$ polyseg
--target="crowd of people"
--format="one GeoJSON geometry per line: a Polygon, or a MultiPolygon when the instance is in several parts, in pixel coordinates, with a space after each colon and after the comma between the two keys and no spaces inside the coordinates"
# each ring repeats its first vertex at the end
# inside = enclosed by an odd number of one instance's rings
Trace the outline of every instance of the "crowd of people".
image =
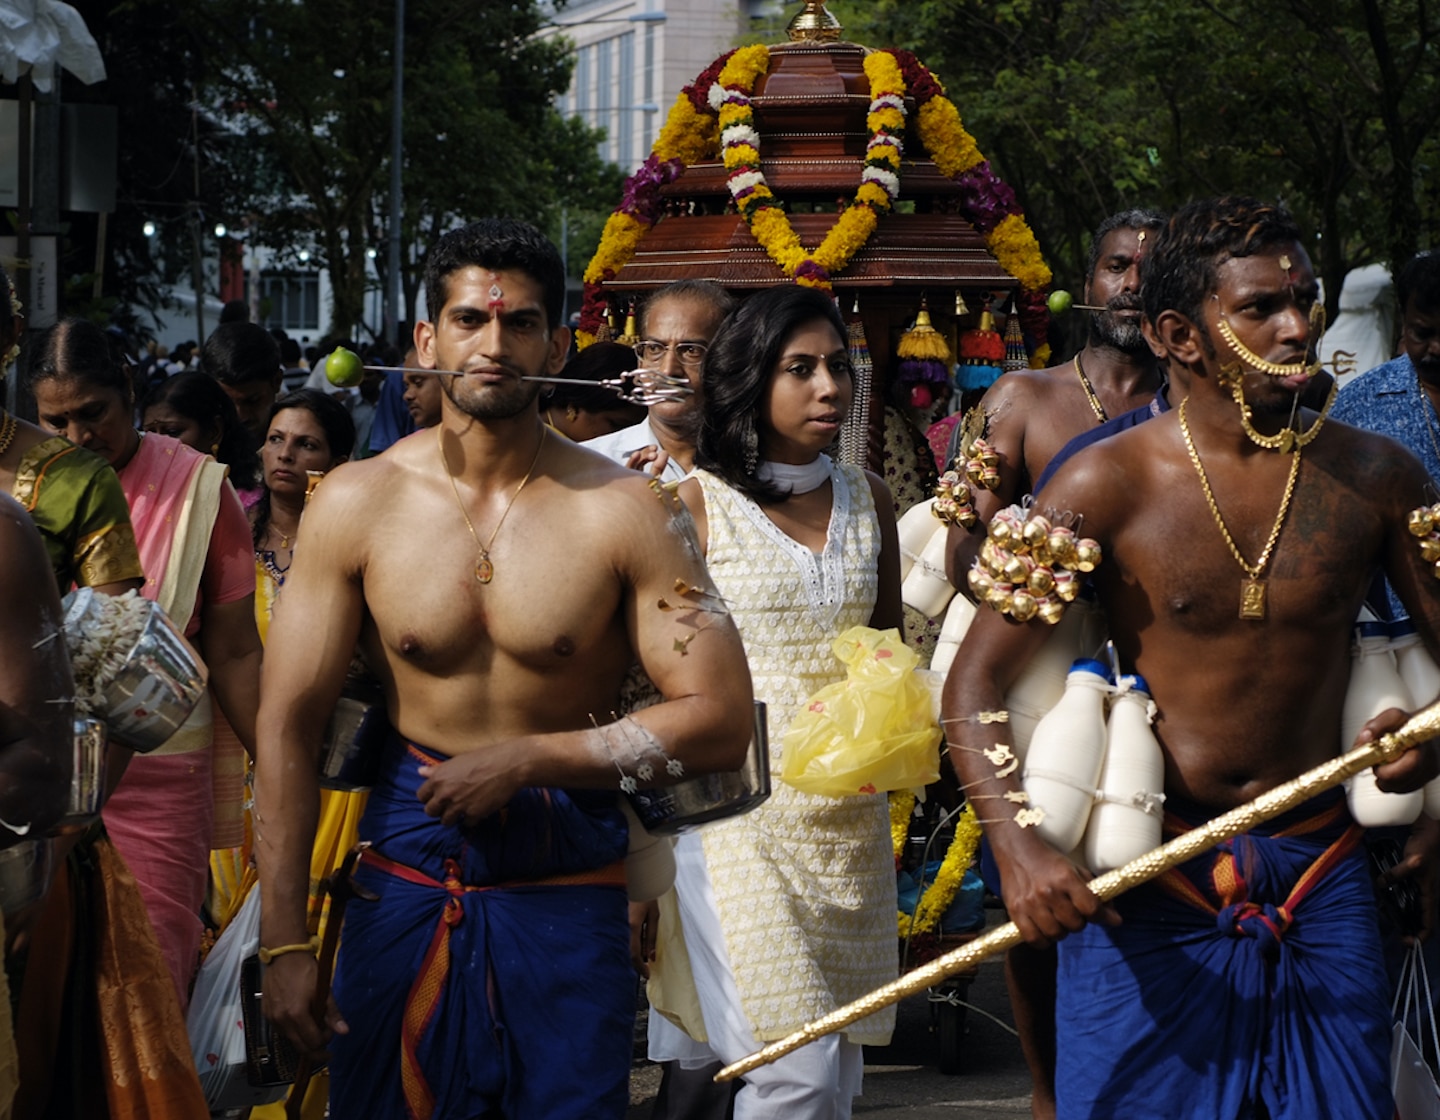
{"type": "MultiPolygon", "coordinates": [[[[831,456],[857,390],[845,323],[828,293],[788,284],[737,298],[698,279],[658,289],[640,309],[638,344],[571,348],[560,253],[527,224],[494,218],[445,233],[426,256],[426,308],[408,353],[366,352],[367,381],[342,393],[292,343],[241,317],[220,324],[183,368],[133,361],[113,333],[72,318],[34,334],[22,364],[39,423],[0,413],[0,826],[11,843],[64,812],[73,684],[57,631],[61,596],[77,587],[154,599],[184,633],[209,671],[206,696],[169,743],[145,755],[112,745],[102,819],[58,835],[54,881],[41,902],[5,917],[7,998],[0,998],[0,1116],[208,1116],[186,1031],[185,1011],[203,954],[249,893],[258,890],[264,1016],[303,1054],[329,1064],[299,1110],[312,1117],[622,1117],[627,1114],[637,971],[650,982],[649,1056],[665,1065],[657,1118],[848,1118],[862,1089],[863,1047],[889,1041],[894,1010],[881,1011],[724,1085],[715,1072],[896,977],[896,859],[886,794],[808,795],[780,780],[783,733],[819,689],[845,676],[831,645],[855,625],[933,642],[935,621],[902,614],[898,513],[923,496],[925,443],[886,479],[831,456]],[[763,805],[679,837],[661,885],[643,892],[626,873],[638,839],[630,794],[739,767],[753,738],[753,701],[768,711],[774,783],[763,805]],[[358,673],[373,678],[383,714],[367,793],[321,789],[315,760],[332,709],[358,673]],[[345,864],[343,941],[327,991],[322,882],[345,864]],[[641,405],[612,389],[637,369],[674,389],[641,405]]],[[[997,475],[947,533],[947,578],[980,606],[946,680],[941,713],[952,783],[982,818],[986,880],[1024,936],[1005,966],[1038,1116],[1391,1117],[1389,927],[1378,918],[1377,889],[1413,878],[1433,919],[1440,827],[1422,815],[1378,888],[1344,795],[1332,790],[1107,903],[1079,859],[1043,838],[1014,760],[1007,693],[1053,631],[967,576],[1014,539],[986,528],[1012,515],[1080,526],[1098,550],[1085,590],[1125,673],[1144,677],[1164,758],[1166,835],[1196,828],[1336,755],[1359,612],[1440,655],[1440,587],[1411,513],[1440,497],[1440,254],[1419,253],[1396,278],[1401,331],[1392,358],[1336,388],[1318,360],[1320,290],[1298,229],[1284,209],[1241,197],[1111,215],[1095,231],[1084,284],[1089,340],[1060,366],[1002,376],[975,406],[997,475]]],[[[1433,743],[1375,769],[1381,790],[1416,791],[1440,771],[1433,743]]],[[[1365,723],[1361,743],[1399,726],[1409,713],[1391,708],[1365,723]]],[[[964,462],[977,426],[962,423],[946,458],[964,462]]],[[[0,318],[0,354],[24,324],[0,318]]]]}

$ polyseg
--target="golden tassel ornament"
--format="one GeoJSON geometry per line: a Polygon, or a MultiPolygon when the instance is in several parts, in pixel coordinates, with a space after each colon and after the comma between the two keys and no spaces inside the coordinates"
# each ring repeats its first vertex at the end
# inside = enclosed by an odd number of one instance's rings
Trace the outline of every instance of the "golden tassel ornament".
{"type": "Polygon", "coordinates": [[[926,302],[923,297],[914,326],[902,334],[896,349],[897,357],[908,360],[937,362],[943,365],[950,362],[950,350],[944,336],[934,328],[926,302]]]}
{"type": "MultiPolygon", "coordinates": [[[[1365,769],[1393,761],[1413,746],[1440,734],[1440,706],[1439,702],[1412,715],[1400,729],[1325,763],[1184,834],[1121,867],[1093,879],[1088,886],[1098,898],[1105,902],[1199,855],[1219,843],[1236,836],[1303,803],[1365,769]]],[[[770,1044],[723,1069],[715,1077],[715,1082],[729,1081],[868,1016],[1022,941],[1015,923],[1006,923],[965,945],[770,1044]]]]}
{"type": "Polygon", "coordinates": [[[633,347],[640,341],[637,330],[635,305],[633,301],[628,305],[623,334],[614,340],[617,344],[633,347]]]}

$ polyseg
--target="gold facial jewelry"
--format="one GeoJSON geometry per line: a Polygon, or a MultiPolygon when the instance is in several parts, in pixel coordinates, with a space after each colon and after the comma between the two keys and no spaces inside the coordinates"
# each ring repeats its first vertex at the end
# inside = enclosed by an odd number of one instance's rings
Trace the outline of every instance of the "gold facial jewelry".
{"type": "Polygon", "coordinates": [[[489,552],[505,519],[532,475],[545,443],[548,428],[541,426],[541,434],[534,457],[525,475],[507,503],[486,543],[481,545],[472,522],[458,492],[458,487],[446,461],[443,440],[443,425],[437,425],[437,445],[443,469],[450,482],[457,504],[477,548],[477,557],[474,570],[475,581],[487,585],[493,580],[494,568],[489,552]]]}
{"type": "Polygon", "coordinates": [[[1231,393],[1240,410],[1242,428],[1249,439],[1258,446],[1270,450],[1279,450],[1283,455],[1306,446],[1317,437],[1337,396],[1339,388],[1339,381],[1333,381],[1326,401],[1322,407],[1314,424],[1306,432],[1298,432],[1289,424],[1279,432],[1272,436],[1261,434],[1252,424],[1252,409],[1245,400],[1241,383],[1237,378],[1230,383],[1231,393]]]}
{"type": "MultiPolygon", "coordinates": [[[[1255,354],[1239,340],[1222,312],[1218,322],[1218,330],[1227,345],[1236,356],[1237,362],[1222,367],[1222,372],[1229,374],[1240,372],[1245,368],[1274,377],[1288,377],[1300,375],[1313,376],[1321,369],[1320,361],[1307,362],[1303,359],[1299,362],[1286,364],[1272,363],[1255,354]],[[1234,369],[1237,364],[1242,370],[1234,369]]],[[[1315,318],[1313,311],[1311,317],[1312,324],[1315,318]]]]}
{"type": "Polygon", "coordinates": [[[1209,509],[1231,553],[1248,577],[1241,581],[1240,620],[1263,621],[1266,615],[1267,581],[1261,578],[1276,545],[1288,513],[1300,469],[1301,447],[1296,447],[1279,511],[1261,555],[1254,564],[1248,563],[1238,548],[1220,512],[1186,420],[1187,397],[1178,410],[1180,428],[1190,458],[1198,474],[1209,509]]]}
{"type": "Polygon", "coordinates": [[[1106,423],[1109,418],[1097,396],[1091,383],[1082,367],[1078,352],[1074,358],[1074,367],[1091,408],[1100,423],[1106,423]]]}
{"type": "Polygon", "coordinates": [[[18,423],[13,415],[6,410],[3,414],[3,420],[0,420],[0,455],[4,454],[9,448],[13,442],[18,430],[18,423]]]}

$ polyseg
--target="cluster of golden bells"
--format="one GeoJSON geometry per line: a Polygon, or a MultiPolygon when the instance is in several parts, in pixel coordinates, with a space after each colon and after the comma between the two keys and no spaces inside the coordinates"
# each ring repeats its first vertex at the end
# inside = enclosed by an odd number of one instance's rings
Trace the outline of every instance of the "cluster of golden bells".
{"type": "Polygon", "coordinates": [[[962,465],[958,456],[954,465],[939,478],[934,494],[935,500],[931,508],[933,515],[945,524],[958,525],[968,530],[978,522],[978,516],[973,507],[973,487],[991,490],[998,488],[1000,480],[998,471],[999,455],[983,438],[976,438],[965,453],[963,478],[958,468],[962,465]]]}
{"type": "Polygon", "coordinates": [[[1016,505],[999,512],[990,523],[988,536],[967,579],[976,599],[1022,623],[1036,617],[1051,625],[1057,624],[1079,591],[1078,574],[1091,572],[1101,563],[1101,546],[1092,539],[1079,537],[1074,529],[1016,505]]]}
{"type": "Polygon", "coordinates": [[[1416,507],[1408,516],[1408,527],[1411,534],[1417,538],[1422,558],[1425,562],[1433,565],[1432,574],[1440,580],[1440,502],[1433,505],[1416,507]]]}

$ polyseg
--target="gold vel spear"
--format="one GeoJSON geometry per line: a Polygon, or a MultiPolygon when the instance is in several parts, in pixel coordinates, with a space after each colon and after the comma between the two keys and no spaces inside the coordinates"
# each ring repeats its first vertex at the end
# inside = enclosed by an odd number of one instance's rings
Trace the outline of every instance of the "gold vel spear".
{"type": "MultiPolygon", "coordinates": [[[[1415,744],[1440,734],[1440,706],[1439,702],[1412,715],[1401,728],[1329,761],[1184,834],[1121,867],[1093,879],[1088,887],[1105,902],[1225,841],[1295,807],[1365,769],[1394,760],[1415,744]]],[[[979,938],[822,1017],[726,1067],[715,1076],[716,1082],[731,1080],[899,1001],[1020,942],[1020,932],[1013,922],[997,927],[979,938]]]]}

